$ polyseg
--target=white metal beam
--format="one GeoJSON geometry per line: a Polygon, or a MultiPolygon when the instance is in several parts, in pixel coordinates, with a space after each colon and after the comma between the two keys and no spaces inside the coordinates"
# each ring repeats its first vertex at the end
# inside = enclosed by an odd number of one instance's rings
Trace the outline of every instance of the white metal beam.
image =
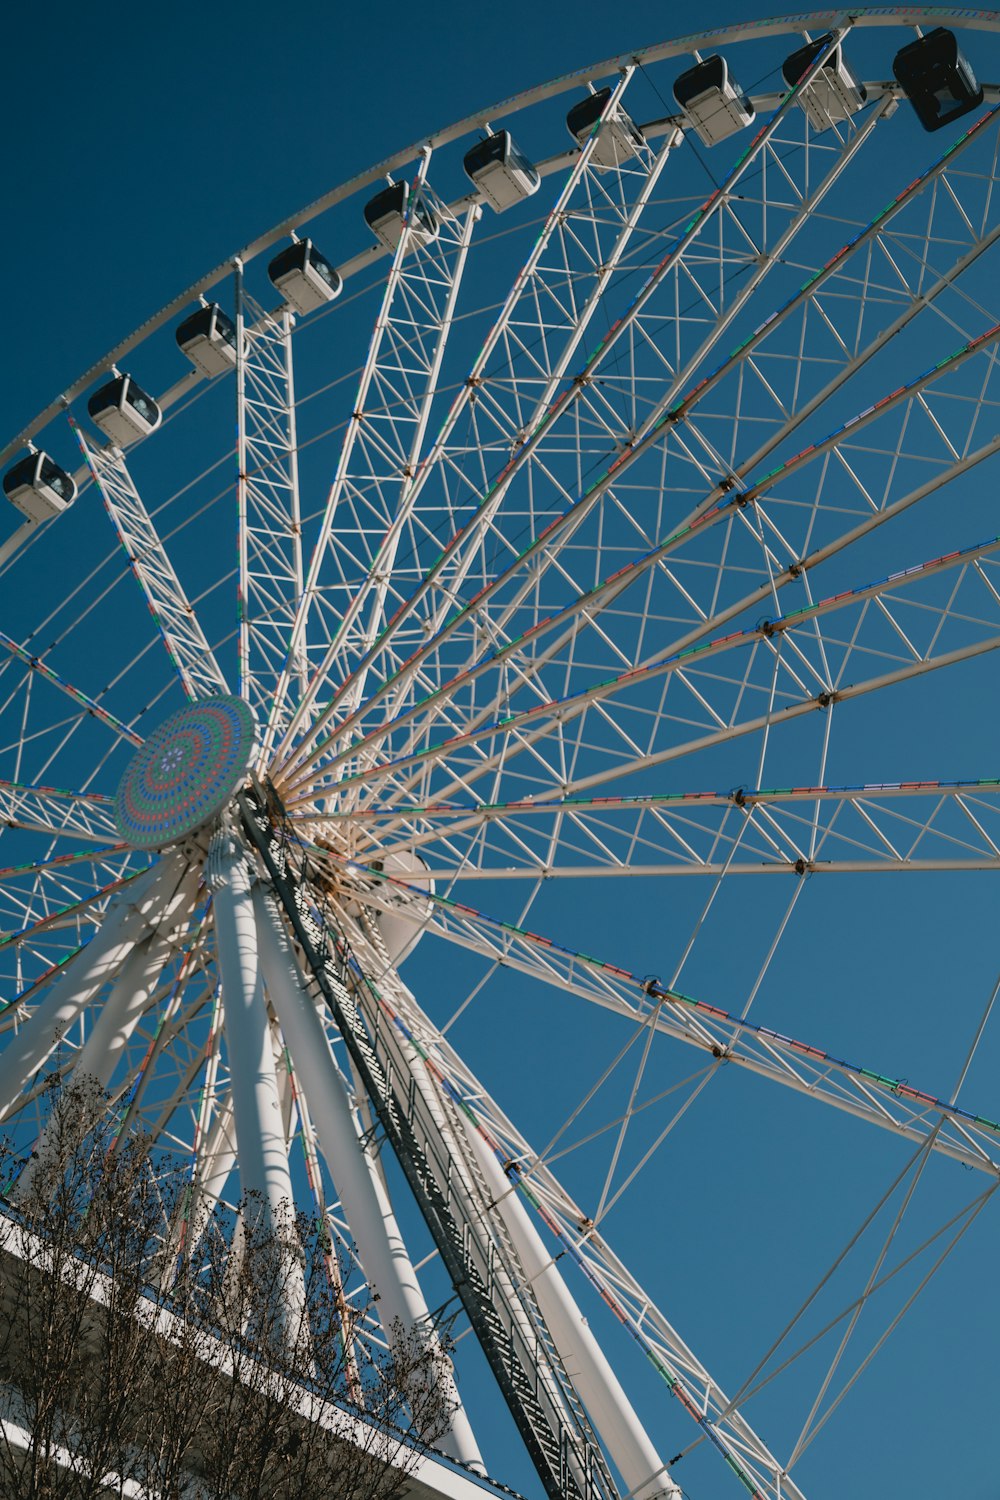
{"type": "MultiPolygon", "coordinates": [[[[437,1342],[426,1303],[370,1146],[364,1143],[347,1084],[335,1060],[315,1004],[305,988],[295,955],[273,901],[258,883],[252,891],[261,966],[267,992],[278,1019],[297,1076],[309,1101],[310,1117],[371,1285],[378,1295],[380,1319],[391,1342],[396,1324],[408,1333],[413,1330],[433,1345],[437,1342]]],[[[457,1460],[482,1468],[482,1455],[449,1373],[448,1405],[452,1411],[448,1430],[440,1444],[457,1460]]]]}
{"type": "MultiPolygon", "coordinates": [[[[237,348],[236,374],[239,554],[238,611],[239,693],[251,703],[265,726],[277,708],[276,690],[303,590],[303,572],[293,357],[293,317],[287,308],[270,314],[253,301],[245,289],[241,262],[235,267],[237,348]]],[[[304,661],[298,662],[300,675],[304,673],[304,661]]]]}
{"type": "Polygon", "coordinates": [[[183,921],[194,898],[195,880],[182,853],[176,852],[163,856],[155,866],[127,884],[109,903],[102,925],[91,940],[62,971],[44,999],[8,1041],[0,1057],[0,1112],[7,1113],[28,1080],[44,1063],[77,1016],[105,982],[112,978],[129,956],[135,943],[157,929],[166,933],[183,921]]]}
{"type": "Polygon", "coordinates": [[[205,870],[207,884],[214,894],[213,909],[217,956],[222,984],[224,1031],[229,1059],[242,1192],[260,1198],[256,1208],[268,1213],[274,1225],[282,1225],[294,1202],[288,1164],[288,1145],[282,1125],[281,1105],[259,962],[256,927],[246,850],[225,827],[213,835],[205,870]]]}
{"type": "Polygon", "coordinates": [[[189,699],[228,692],[227,683],[130,472],[123,452],[112,444],[104,448],[92,447],[77,424],[72,423],[82,451],[103,497],[105,507],[147,603],[171,661],[189,699]]]}

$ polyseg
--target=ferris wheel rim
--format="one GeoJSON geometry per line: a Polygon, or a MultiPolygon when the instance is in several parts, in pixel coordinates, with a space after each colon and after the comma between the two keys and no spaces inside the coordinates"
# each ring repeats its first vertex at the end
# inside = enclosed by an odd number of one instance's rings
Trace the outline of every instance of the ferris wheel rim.
{"type": "MultiPolygon", "coordinates": [[[[44,427],[100,376],[169,321],[232,273],[233,266],[242,266],[321,213],[420,157],[423,151],[450,143],[501,114],[514,114],[546,98],[555,97],[596,77],[611,76],[624,68],[679,56],[710,43],[718,45],[808,29],[812,25],[842,24],[849,29],[948,23],[961,29],[1000,32],[1000,12],[948,6],[908,5],[897,7],[870,6],[841,10],[818,10],[780,15],[684,35],[596,62],[499,101],[427,135],[327,191],[246,244],[180,292],[78,376],[0,450],[0,467],[31,442],[44,427]]],[[[385,249],[378,245],[357,258],[367,262],[385,256],[385,249]]],[[[989,98],[1000,86],[1000,82],[985,87],[989,98]]],[[[558,159],[567,160],[570,153],[563,152],[558,159]]]]}

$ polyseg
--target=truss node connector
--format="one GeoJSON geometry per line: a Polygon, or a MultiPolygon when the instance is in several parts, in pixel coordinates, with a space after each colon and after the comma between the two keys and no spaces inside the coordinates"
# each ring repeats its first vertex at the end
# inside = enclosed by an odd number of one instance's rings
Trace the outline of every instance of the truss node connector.
{"type": "Polygon", "coordinates": [[[804,570],[804,566],[802,562],[797,562],[790,565],[787,570],[789,577],[796,579],[802,576],[804,570]]]}
{"type": "Polygon", "coordinates": [[[642,989],[648,996],[657,997],[660,995],[660,981],[658,976],[648,975],[642,981],[642,989]]]}
{"type": "Polygon", "coordinates": [[[744,789],[741,787],[736,787],[732,793],[732,800],[737,807],[746,808],[747,801],[744,789]]]}
{"type": "Polygon", "coordinates": [[[815,701],[822,708],[826,708],[832,705],[838,701],[839,694],[834,691],[827,691],[825,690],[816,695],[815,701]]]}
{"type": "Polygon", "coordinates": [[[795,862],[794,869],[797,875],[801,876],[812,871],[812,867],[811,862],[800,856],[795,862]]]}

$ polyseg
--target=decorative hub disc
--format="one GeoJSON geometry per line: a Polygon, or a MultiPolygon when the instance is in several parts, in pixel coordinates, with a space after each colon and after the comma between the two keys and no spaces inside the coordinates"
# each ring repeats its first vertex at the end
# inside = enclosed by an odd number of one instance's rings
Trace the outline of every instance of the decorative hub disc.
{"type": "Polygon", "coordinates": [[[175,712],[155,731],[134,756],[121,781],[115,799],[115,820],[122,837],[134,848],[154,851],[173,844],[209,822],[224,808],[241,783],[250,763],[256,739],[256,720],[252,708],[240,697],[220,695],[202,699],[175,712]]]}

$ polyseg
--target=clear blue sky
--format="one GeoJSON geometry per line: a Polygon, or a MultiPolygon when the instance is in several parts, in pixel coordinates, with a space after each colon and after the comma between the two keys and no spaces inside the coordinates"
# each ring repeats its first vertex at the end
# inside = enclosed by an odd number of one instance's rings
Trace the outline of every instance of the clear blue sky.
{"type": "MultiPolygon", "coordinates": [[[[0,246],[6,355],[0,375],[0,424],[4,441],[99,355],[202,273],[321,191],[476,107],[601,58],[701,27],[746,18],[746,7],[709,0],[697,7],[633,0],[631,5],[507,3],[355,6],[234,4],[86,7],[59,0],[47,7],[17,6],[6,19],[3,147],[7,214],[0,246]]],[[[760,1094],[741,1081],[722,1107],[708,1109],[669,1167],[669,1201],[632,1201],[608,1230],[652,1277],[669,1262],[675,1295],[667,1310],[728,1386],[737,1386],[799,1295],[822,1271],[905,1157],[840,1125],[829,1135],[804,1106],[781,1107],[751,1136],[746,1122],[759,1122],[760,1094]],[[791,1295],[773,1269],[788,1259],[791,1295]]],[[[902,1330],[813,1450],[799,1482],[810,1496],[891,1496],[913,1492],[986,1500],[1000,1496],[991,1436],[998,1386],[988,1341],[970,1342],[971,1326],[994,1317],[996,1211],[989,1210],[902,1330]]],[[[973,883],[959,877],[943,914],[923,886],[903,895],[873,881],[864,893],[832,888],[811,905],[779,977],[789,996],[808,989],[817,1002],[804,1033],[851,1055],[852,1018],[893,997],[872,1062],[890,1068],[904,1055],[908,994],[932,1027],[961,1002],[964,1034],[996,971],[995,876],[973,883]],[[957,939],[951,947],[932,934],[934,922],[957,939]]],[[[506,1059],[495,1091],[527,1114],[548,1085],[567,1024],[527,998],[483,1022],[479,1043],[506,1059]]],[[[680,896],[646,889],[631,912],[622,892],[610,899],[592,941],[597,951],[644,970],[680,896]]],[[[968,764],[948,734],[949,702],[943,689],[938,720],[926,728],[930,751],[911,741],[888,776],[996,775],[985,763],[968,764]]],[[[760,960],[758,932],[775,923],[769,892],[748,891],[744,923],[731,930],[733,972],[760,960]]],[[[501,1417],[490,1429],[496,1475],[538,1493],[501,1417]]],[[[780,1384],[747,1412],[763,1431],[781,1403],[780,1384]]],[[[615,1045],[613,1029],[596,1020],[590,1044],[595,1065],[615,1045]]],[[[981,1071],[976,1105],[996,1119],[994,1078],[981,1071]]],[[[720,1469],[713,1487],[692,1489],[693,1500],[739,1493],[720,1469]]],[[[591,946],[574,922],[572,895],[561,913],[570,942],[591,946]]],[[[949,1052],[946,1068],[929,1082],[945,1091],[955,1069],[949,1052]]],[[[414,961],[425,984],[434,978],[423,953],[414,961]]],[[[934,158],[928,143],[913,170],[934,158]]]]}

